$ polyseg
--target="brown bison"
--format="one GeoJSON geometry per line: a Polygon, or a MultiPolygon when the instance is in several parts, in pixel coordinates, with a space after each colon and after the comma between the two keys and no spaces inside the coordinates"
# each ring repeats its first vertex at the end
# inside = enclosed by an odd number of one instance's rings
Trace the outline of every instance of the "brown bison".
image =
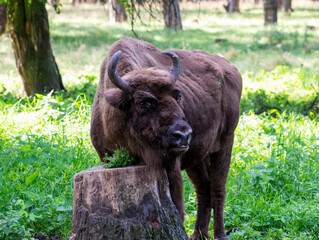
{"type": "Polygon", "coordinates": [[[197,199],[197,216],[195,229],[191,239],[201,239],[207,237],[212,208],[214,216],[214,237],[218,239],[226,239],[223,212],[225,197],[225,187],[230,164],[234,133],[239,117],[239,105],[242,87],[241,76],[236,68],[222,57],[197,50],[192,51],[174,50],[162,52],[149,43],[131,38],[125,37],[111,45],[107,56],[101,66],[100,80],[94,100],[91,123],[91,134],[92,142],[102,162],[106,153],[111,155],[115,149],[124,146],[134,158],[147,165],[151,171],[160,168],[166,168],[168,175],[172,199],[183,220],[184,216],[183,197],[183,184],[181,170],[185,169],[188,176],[195,188],[197,199]]]}

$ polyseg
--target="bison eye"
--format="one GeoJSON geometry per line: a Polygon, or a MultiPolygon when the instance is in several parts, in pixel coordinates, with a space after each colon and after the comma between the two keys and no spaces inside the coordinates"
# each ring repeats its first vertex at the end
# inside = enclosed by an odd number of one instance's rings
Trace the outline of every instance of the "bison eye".
{"type": "Polygon", "coordinates": [[[181,102],[182,98],[182,92],[178,90],[177,89],[174,93],[174,96],[176,100],[178,103],[181,102]]]}
{"type": "Polygon", "coordinates": [[[147,92],[140,91],[136,91],[133,96],[136,109],[140,114],[144,114],[146,112],[150,109],[152,109],[156,107],[158,103],[157,99],[151,94],[147,92]]]}
{"type": "Polygon", "coordinates": [[[177,95],[176,100],[178,103],[182,100],[182,96],[178,96],[177,95]]]}
{"type": "Polygon", "coordinates": [[[143,113],[144,113],[155,105],[155,103],[151,101],[145,100],[143,101],[137,101],[135,104],[138,111],[138,112],[142,114],[143,113]]]}

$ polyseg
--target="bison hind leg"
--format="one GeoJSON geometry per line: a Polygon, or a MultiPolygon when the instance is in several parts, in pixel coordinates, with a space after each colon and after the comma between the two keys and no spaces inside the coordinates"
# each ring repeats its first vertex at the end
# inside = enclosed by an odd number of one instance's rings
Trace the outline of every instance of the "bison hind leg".
{"type": "Polygon", "coordinates": [[[175,163],[175,165],[173,169],[169,170],[167,170],[167,176],[168,176],[170,192],[172,200],[176,207],[179,213],[182,220],[183,222],[184,220],[184,214],[185,216],[183,197],[183,181],[181,171],[180,163],[180,159],[178,159],[175,163]]]}
{"type": "Polygon", "coordinates": [[[195,189],[197,200],[197,214],[195,228],[193,233],[191,237],[191,240],[209,239],[208,231],[211,214],[210,186],[210,182],[208,173],[205,162],[202,162],[197,165],[190,168],[186,169],[186,172],[195,189]]]}
{"type": "Polygon", "coordinates": [[[230,165],[232,148],[234,136],[232,133],[231,135],[221,136],[221,144],[222,148],[217,152],[211,155],[211,160],[209,168],[210,184],[211,207],[213,208],[214,222],[214,238],[217,239],[227,240],[224,227],[224,205],[226,194],[226,185],[228,173],[230,165]]]}

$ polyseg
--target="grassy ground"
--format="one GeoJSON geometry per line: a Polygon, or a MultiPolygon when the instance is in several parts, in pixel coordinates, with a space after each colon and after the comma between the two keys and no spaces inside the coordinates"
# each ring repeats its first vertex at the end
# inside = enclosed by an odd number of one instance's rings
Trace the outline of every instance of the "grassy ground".
{"type": "MultiPolygon", "coordinates": [[[[225,229],[240,228],[237,232],[229,234],[229,239],[319,239],[319,126],[318,119],[319,65],[319,12],[314,1],[311,8],[296,8],[290,16],[280,13],[278,27],[263,27],[262,8],[244,7],[241,14],[227,15],[218,7],[209,8],[203,2],[199,16],[197,5],[182,5],[184,32],[162,30],[162,22],[154,22],[148,27],[138,26],[137,32],[141,38],[154,44],[160,49],[179,48],[188,50],[199,49],[224,56],[238,67],[243,76],[244,88],[241,106],[242,115],[236,133],[232,163],[227,186],[228,193],[225,210],[225,229]],[[306,26],[316,26],[313,31],[306,26]]],[[[122,36],[133,36],[129,24],[109,25],[106,9],[101,6],[82,6],[74,8],[65,3],[59,16],[49,9],[52,45],[68,94],[38,97],[29,99],[21,98],[21,85],[8,37],[0,37],[0,186],[0,239],[29,239],[36,233],[60,236],[66,240],[71,229],[73,174],[98,164],[98,158],[90,142],[89,133],[90,112],[98,77],[99,67],[110,45],[122,36]]],[[[185,175],[186,229],[191,234],[195,222],[196,196],[185,175]]]]}

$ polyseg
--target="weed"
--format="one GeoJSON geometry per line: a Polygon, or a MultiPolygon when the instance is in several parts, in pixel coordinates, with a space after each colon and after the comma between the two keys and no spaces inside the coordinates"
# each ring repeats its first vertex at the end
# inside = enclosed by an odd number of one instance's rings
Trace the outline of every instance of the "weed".
{"type": "Polygon", "coordinates": [[[136,163],[135,159],[130,156],[128,151],[124,148],[120,148],[120,149],[115,150],[113,155],[111,156],[106,155],[104,158],[105,164],[103,165],[107,168],[115,168],[126,167],[131,166],[136,164],[136,163]]]}

